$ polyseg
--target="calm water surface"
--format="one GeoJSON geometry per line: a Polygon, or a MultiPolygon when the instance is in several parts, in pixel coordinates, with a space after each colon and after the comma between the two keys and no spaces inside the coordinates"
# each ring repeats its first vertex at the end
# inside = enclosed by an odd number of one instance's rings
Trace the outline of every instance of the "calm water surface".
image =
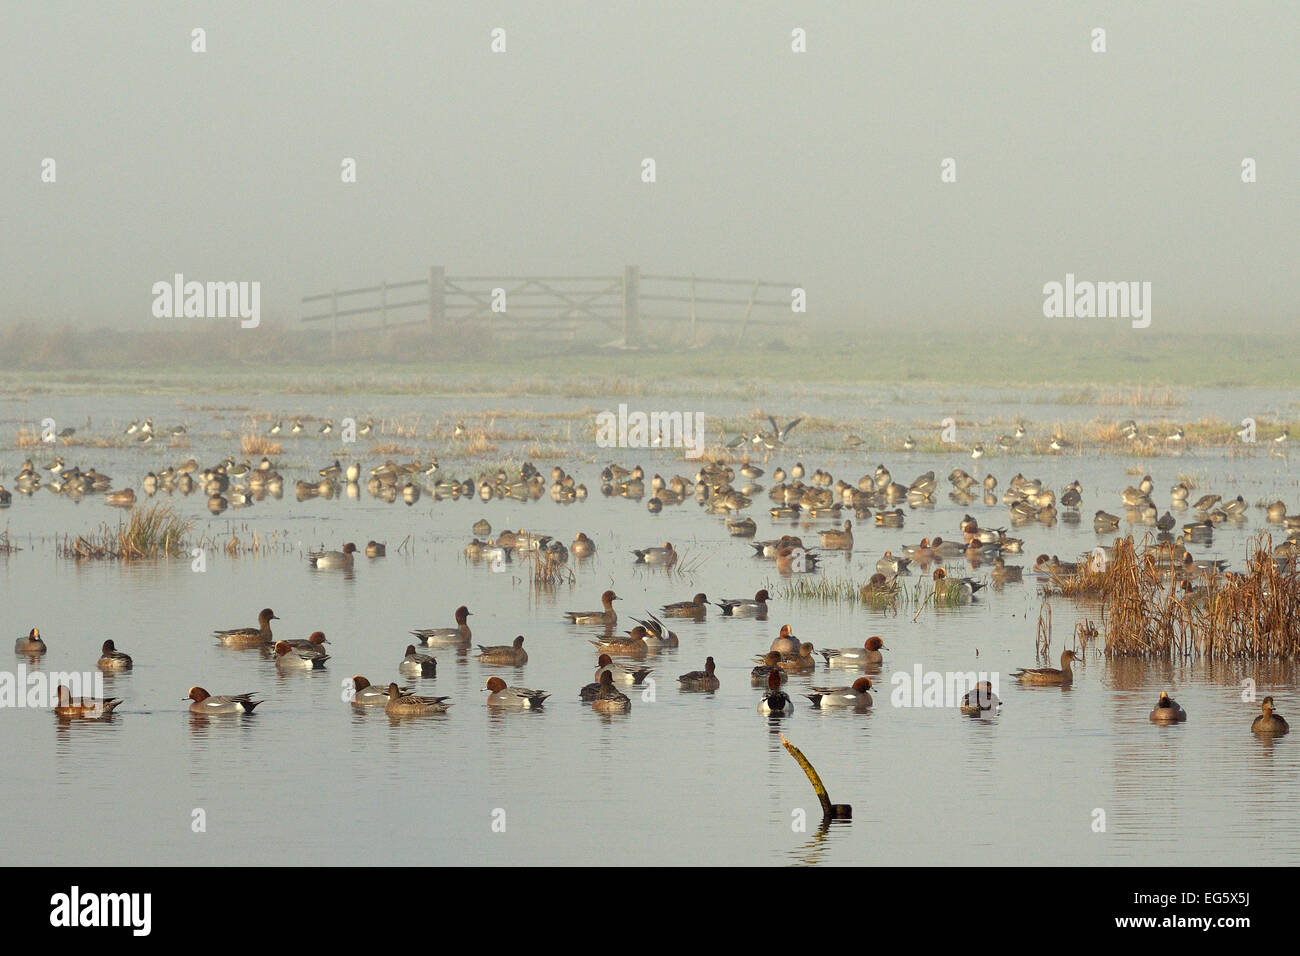
{"type": "MultiPolygon", "coordinates": [[[[413,508],[370,498],[293,501],[292,483],[339,457],[375,465],[386,456],[312,437],[283,439],[287,497],[212,518],[201,495],[170,499],[202,535],[273,541],[270,553],[233,558],[212,551],[201,574],[186,559],[135,565],[58,559],[55,536],[117,523],[122,515],[97,498],[19,497],[0,519],[20,551],[0,557],[5,641],[38,625],[50,648],[41,668],[91,670],[106,637],[136,658],[134,672],[106,678],[106,693],[127,700],[112,723],[59,725],[46,710],[3,709],[0,849],[10,858],[52,863],[581,863],[602,854],[616,861],[662,863],[960,864],[1292,863],[1300,849],[1300,740],[1257,741],[1248,730],[1258,707],[1241,701],[1240,681],[1252,677],[1292,720],[1300,710],[1295,671],[1282,665],[1110,662],[1092,648],[1072,688],[1020,688],[1004,676],[1018,666],[1036,666],[1034,636],[1042,599],[1031,575],[964,608],[885,611],[776,597],[768,620],[675,621],[682,647],[650,657],[657,681],[652,702],[635,690],[629,716],[602,718],[577,701],[578,688],[592,679],[595,629],[564,624],[563,610],[597,606],[604,587],[619,591],[621,620],[702,590],[715,600],[785,583],[693,502],[650,516],[643,503],[600,497],[598,471],[610,459],[668,476],[696,470],[667,451],[601,452],[561,462],[593,491],[583,504],[419,500],[413,508]],[[784,721],[759,717],[748,671],[783,622],[819,646],[849,646],[880,633],[889,647],[871,712],[827,715],[804,706],[784,721]],[[343,683],[354,673],[378,683],[393,680],[411,628],[448,625],[459,603],[469,604],[476,643],[503,644],[524,633],[531,661],[522,669],[494,668],[441,648],[437,679],[419,681],[419,692],[454,697],[449,715],[392,722],[379,708],[359,713],[343,702],[343,683]],[[584,530],[600,548],[569,586],[538,593],[513,566],[503,575],[465,561],[461,550],[476,519],[571,539],[584,530]],[[890,707],[890,674],[922,670],[998,672],[1005,709],[995,721],[966,721],[951,709],[890,707]],[[325,670],[283,677],[261,653],[218,647],[211,630],[252,624],[263,605],[276,609],[276,635],[298,638],[323,629],[333,655],[325,670]],[[181,699],[194,683],[218,694],[255,690],[267,699],[252,718],[200,723],[181,699]],[[345,573],[309,570],[305,551],[375,538],[394,549],[410,536],[404,550],[345,573]],[[854,821],[819,833],[816,796],[779,741],[783,732],[815,763],[835,801],[854,804],[854,821]],[[541,712],[491,714],[481,687],[493,675],[555,694],[541,712]],[[718,661],[721,689],[714,695],[680,693],[675,678],[710,656],[718,661]],[[684,556],[675,573],[634,567],[629,550],[670,540],[684,556]],[[1184,726],[1154,727],[1146,716],[1161,689],[1169,689],[1191,715],[1184,726]],[[194,810],[206,814],[206,832],[192,832],[194,810]],[[1093,832],[1096,809],[1105,811],[1106,832],[1093,832]]],[[[799,450],[798,442],[765,467],[803,460],[852,481],[883,461],[903,483],[932,468],[941,479],[936,507],[909,513],[902,531],[860,527],[852,556],[828,555],[823,575],[865,581],[881,553],[928,536],[956,537],[966,511],[986,526],[1006,526],[1007,508],[951,503],[944,477],[956,465],[1006,481],[1019,470],[1057,489],[1076,477],[1085,485],[1082,523],[1024,527],[1026,568],[1040,551],[1074,557],[1100,542],[1087,516],[1100,507],[1116,513],[1133,465],[1153,475],[1162,512],[1179,472],[1198,476],[1201,491],[1300,504],[1291,463],[1260,448],[1242,457],[1218,448],[1147,460],[1094,454],[1026,458],[799,450]]],[[[147,396],[94,399],[91,435],[117,435],[126,421],[151,413],[159,426],[188,421],[192,447],[63,448],[64,460],[114,475],[116,488],[194,455],[204,465],[236,453],[244,415],[227,396],[147,396]]],[[[1186,407],[1156,411],[1034,404],[1015,394],[963,392],[959,413],[980,420],[1185,419],[1286,413],[1292,397],[1270,391],[1247,396],[1192,393],[1186,407]]],[[[426,422],[471,416],[504,400],[375,398],[345,408],[336,396],[264,399],[274,415],[424,415],[426,422]]],[[[932,395],[892,388],[790,402],[802,412],[884,415],[910,426],[955,413],[932,395]]],[[[0,396],[0,459],[7,487],[26,453],[11,445],[19,420],[85,424],[87,399],[0,396]]],[[[1264,515],[1253,507],[1244,526],[1221,529],[1204,553],[1239,564],[1264,515]]],[[[1053,665],[1079,619],[1099,617],[1096,608],[1053,600],[1053,665]]],[[[763,539],[800,526],[770,519],[762,492],[751,509],[763,539]]],[[[558,413],[617,404],[550,397],[527,406],[558,413]]],[[[795,697],[813,683],[847,683],[852,672],[792,678],[795,697]]],[[[752,402],[705,404],[716,418],[751,414],[752,402]]],[[[472,477],[478,470],[442,453],[443,473],[472,477]]],[[[581,436],[590,415],[543,424],[581,436]]],[[[448,443],[397,439],[427,456],[448,443]]]]}

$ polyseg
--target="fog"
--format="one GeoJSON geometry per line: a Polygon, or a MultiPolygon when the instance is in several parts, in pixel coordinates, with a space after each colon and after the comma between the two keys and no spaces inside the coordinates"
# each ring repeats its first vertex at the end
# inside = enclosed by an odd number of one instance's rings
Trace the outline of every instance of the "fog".
{"type": "Polygon", "coordinates": [[[150,328],[153,283],[173,277],[260,282],[264,316],[295,321],[304,294],[424,276],[435,262],[453,273],[618,274],[627,263],[647,271],[786,280],[807,288],[809,324],[939,323],[962,331],[1002,323],[1041,323],[1048,334],[1070,322],[1043,318],[1043,285],[1073,274],[1089,280],[1151,282],[1153,327],[1262,327],[1293,319],[1300,288],[1296,226],[1300,7],[1278,3],[774,3],[735,3],[309,3],[111,4],[6,2],[0,13],[0,323],[40,321],[150,328]],[[1256,160],[1258,182],[1242,183],[1243,158],[1256,160]],[[956,160],[956,183],[940,182],[942,160],[956,160]],[[344,158],[356,159],[357,182],[340,181],[344,158]],[[1105,28],[1106,53],[1092,52],[1092,28],[1105,28]],[[191,51],[193,28],[206,30],[206,53],[191,51]],[[806,52],[792,52],[793,29],[806,30],[806,52]],[[505,53],[490,49],[495,27],[505,29],[505,53]],[[654,158],[656,182],[641,181],[644,158],[654,158]],[[42,182],[44,159],[55,159],[56,182],[42,182]]]}

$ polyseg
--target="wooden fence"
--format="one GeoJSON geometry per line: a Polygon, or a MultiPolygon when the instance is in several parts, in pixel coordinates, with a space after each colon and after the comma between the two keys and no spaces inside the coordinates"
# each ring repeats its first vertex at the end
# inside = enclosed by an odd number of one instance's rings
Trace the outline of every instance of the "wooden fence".
{"type": "Polygon", "coordinates": [[[690,344],[698,342],[702,323],[736,327],[738,343],[752,326],[779,325],[785,320],[778,310],[790,311],[798,284],[758,280],[643,274],[637,266],[626,266],[622,275],[568,276],[447,276],[443,266],[431,266],[426,278],[314,294],[301,298],[304,310],[327,302],[329,309],[301,316],[302,323],[329,322],[332,351],[337,351],[339,332],[427,325],[433,335],[446,322],[483,321],[518,332],[576,337],[581,327],[603,327],[622,338],[611,343],[633,348],[645,345],[647,323],[667,323],[670,338],[679,330],[690,344]]]}

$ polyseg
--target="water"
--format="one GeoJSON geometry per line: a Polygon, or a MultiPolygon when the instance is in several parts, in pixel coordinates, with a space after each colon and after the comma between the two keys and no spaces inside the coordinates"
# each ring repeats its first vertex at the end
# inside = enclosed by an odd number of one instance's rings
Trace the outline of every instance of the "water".
{"type": "MultiPolygon", "coordinates": [[[[556,417],[493,424],[583,449],[561,463],[593,492],[580,504],[420,500],[413,508],[370,498],[294,501],[291,488],[344,451],[337,441],[286,437],[278,460],[289,494],[212,518],[201,495],[169,498],[204,537],[271,540],[269,553],[233,558],[211,551],[201,574],[186,559],[128,565],[57,558],[55,537],[116,523],[122,515],[97,498],[19,497],[0,519],[21,551],[0,558],[6,641],[38,625],[51,649],[39,666],[51,670],[90,670],[106,637],[136,658],[135,671],[105,678],[105,693],[127,699],[112,723],[59,724],[46,710],[3,710],[0,846],[10,858],[52,863],[578,863],[597,859],[648,863],[1139,864],[1286,864],[1300,851],[1300,742],[1256,740],[1248,730],[1258,707],[1241,701],[1240,681],[1251,678],[1295,719],[1295,669],[1284,665],[1111,662],[1092,650],[1071,689],[1018,687],[1004,675],[1019,666],[1037,666],[1033,640],[1041,603],[1036,580],[983,591],[972,607],[889,611],[776,597],[768,620],[673,621],[682,647],[653,655],[654,701],[633,689],[630,715],[602,718],[576,700],[593,674],[597,628],[566,625],[563,610],[596,607],[604,587],[619,591],[621,621],[702,590],[715,599],[782,587],[776,571],[692,502],[652,517],[643,503],[600,497],[598,473],[605,462],[644,463],[648,474],[695,473],[669,451],[607,452],[584,444],[592,409],[618,403],[553,397],[526,404],[556,417]],[[800,695],[811,683],[849,683],[846,670],[791,678],[798,713],[777,722],[760,716],[748,669],[784,623],[819,646],[849,646],[880,633],[889,647],[869,713],[818,713],[800,695]],[[437,679],[418,681],[420,693],[453,696],[447,716],[391,721],[380,708],[358,712],[343,702],[343,681],[358,673],[379,684],[394,679],[411,628],[448,625],[457,604],[470,605],[475,643],[501,644],[523,633],[531,660],[521,669],[489,667],[440,648],[437,679]],[[467,563],[460,552],[476,519],[551,534],[567,544],[580,529],[597,541],[598,555],[575,568],[577,583],[539,594],[512,564],[505,574],[467,563]],[[995,721],[964,720],[952,709],[890,707],[890,675],[923,671],[998,671],[1004,711],[995,721]],[[261,606],[276,609],[276,635],[298,638],[323,629],[333,656],[323,671],[282,676],[261,653],[218,647],[211,630],[253,624],[261,606]],[[218,694],[255,690],[267,699],[251,719],[196,721],[182,699],[194,683],[218,694]],[[388,558],[359,561],[353,574],[309,570],[305,550],[373,539],[389,543],[388,558]],[[819,807],[806,778],[780,744],[780,732],[802,749],[854,821],[818,830],[819,807]],[[541,712],[490,713],[482,688],[490,675],[555,694],[541,712]],[[670,540],[684,556],[677,572],[634,567],[629,550],[670,540]],[[722,686],[715,695],[679,692],[675,676],[701,667],[714,656],[722,686]],[[1157,728],[1146,715],[1165,688],[1189,711],[1187,724],[1157,728]]],[[[797,449],[765,466],[804,461],[852,481],[883,460],[903,482],[931,468],[941,477],[937,507],[908,514],[904,530],[858,527],[854,553],[826,556],[824,575],[866,580],[881,552],[930,536],[956,537],[963,512],[992,527],[1007,525],[1006,507],[952,504],[944,477],[955,465],[1005,481],[1018,470],[1058,489],[1075,477],[1085,486],[1082,523],[1024,527],[1026,569],[1039,551],[1074,557],[1101,541],[1087,516],[1100,507],[1116,513],[1133,464],[1150,471],[1162,511],[1179,472],[1200,475],[1201,491],[1298,503],[1290,461],[1259,448],[1244,457],[1216,447],[1144,461],[1095,453],[1030,458],[797,449]]],[[[191,447],[63,448],[66,462],[97,466],[123,484],[194,455],[203,465],[235,453],[247,412],[228,395],[95,398],[91,435],[114,435],[127,420],[150,413],[159,427],[187,420],[191,447]]],[[[1237,415],[1225,395],[1191,392],[1186,406],[1162,411],[1041,404],[974,388],[950,403],[921,391],[892,388],[829,393],[822,401],[792,394],[786,406],[815,415],[891,400],[883,414],[918,432],[954,411],[980,422],[1137,417],[1140,422],[1237,415]]],[[[337,397],[298,395],[263,400],[274,415],[421,415],[426,426],[522,403],[502,398],[367,398],[346,409],[337,397]]],[[[28,453],[11,447],[19,420],[85,424],[86,399],[0,396],[5,485],[28,453]]],[[[1253,507],[1243,527],[1223,527],[1203,553],[1239,564],[1264,515],[1253,507]]],[[[1053,659],[1094,607],[1053,600],[1053,659]]],[[[475,474],[445,440],[397,439],[425,458],[436,449],[446,474],[475,474]]],[[[1287,395],[1247,392],[1241,416],[1287,407],[1287,395]]],[[[769,519],[765,493],[750,510],[764,539],[796,525],[769,519]]],[[[750,415],[749,401],[704,403],[715,419],[750,415]]],[[[378,464],[365,438],[341,457],[378,464]]],[[[528,440],[497,440],[502,453],[522,454],[528,440]]]]}

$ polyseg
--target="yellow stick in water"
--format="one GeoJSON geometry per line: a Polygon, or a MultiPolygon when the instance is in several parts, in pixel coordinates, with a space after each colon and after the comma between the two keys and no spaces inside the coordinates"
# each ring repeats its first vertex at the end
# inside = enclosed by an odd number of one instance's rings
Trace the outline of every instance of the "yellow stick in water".
{"type": "Polygon", "coordinates": [[[818,773],[801,751],[782,734],[781,739],[783,745],[804,771],[808,777],[822,805],[824,819],[837,818],[851,818],[851,806],[846,804],[833,804],[818,773]]]}

